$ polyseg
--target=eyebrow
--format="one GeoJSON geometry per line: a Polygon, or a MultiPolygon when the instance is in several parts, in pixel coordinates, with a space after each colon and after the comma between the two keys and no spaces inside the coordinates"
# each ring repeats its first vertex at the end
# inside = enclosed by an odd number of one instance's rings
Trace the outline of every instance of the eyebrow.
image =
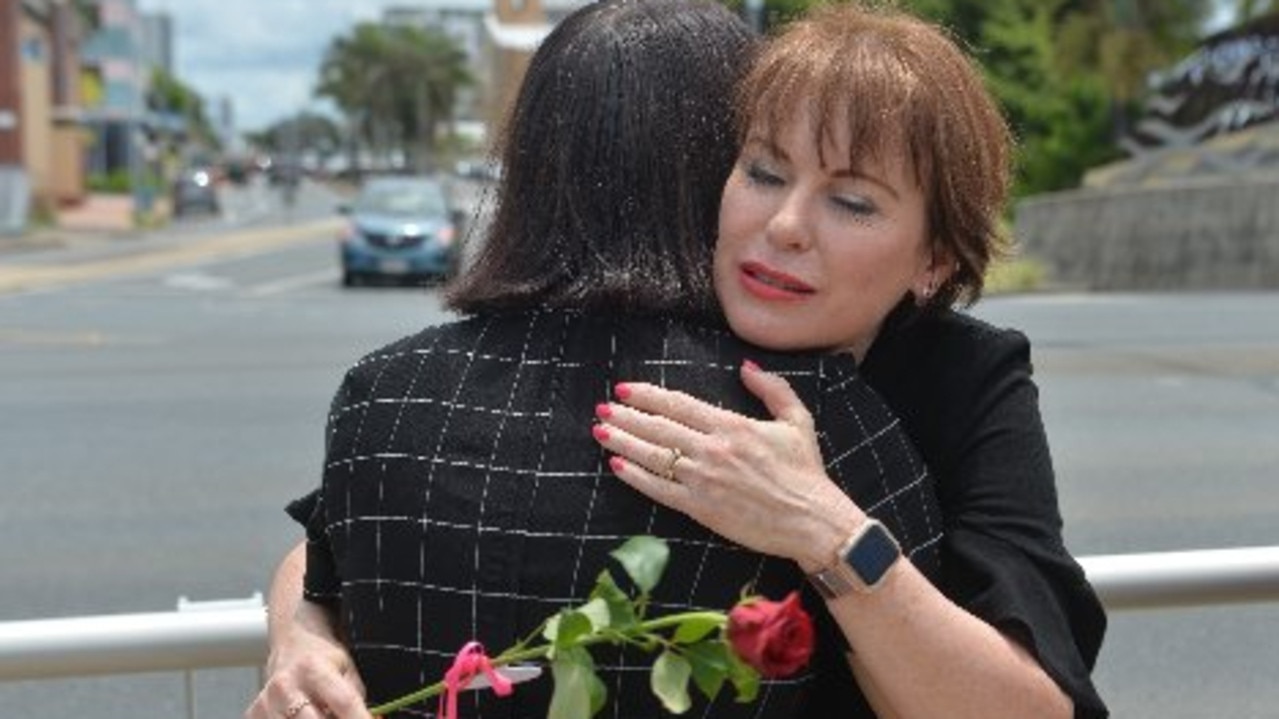
{"type": "Polygon", "coordinates": [[[863,180],[878,186],[893,197],[894,200],[900,200],[899,192],[888,182],[874,175],[849,169],[842,169],[831,173],[832,177],[841,178],[858,179],[863,180]]]}
{"type": "MultiPolygon", "coordinates": [[[[893,200],[900,200],[900,195],[891,184],[877,176],[856,170],[851,167],[828,172],[833,178],[862,180],[876,185],[892,196],[893,200]]],[[[748,136],[744,144],[744,148],[757,147],[770,154],[775,158],[790,163],[791,159],[784,149],[768,136],[755,134],[748,136]]]]}
{"type": "Polygon", "coordinates": [[[757,147],[770,154],[777,159],[789,162],[790,158],[788,154],[769,137],[761,135],[752,135],[747,138],[743,149],[757,147]]]}

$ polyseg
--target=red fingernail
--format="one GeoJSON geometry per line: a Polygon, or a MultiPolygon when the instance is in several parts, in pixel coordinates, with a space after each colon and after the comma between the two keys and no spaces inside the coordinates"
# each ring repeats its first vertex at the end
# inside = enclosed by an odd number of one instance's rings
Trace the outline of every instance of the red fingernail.
{"type": "Polygon", "coordinates": [[[592,428],[592,433],[595,439],[600,442],[607,442],[610,437],[609,431],[604,426],[596,424],[592,428]]]}
{"type": "Polygon", "coordinates": [[[612,417],[612,408],[606,403],[601,403],[596,405],[595,413],[598,418],[607,420],[612,417]]]}
{"type": "Polygon", "coordinates": [[[615,473],[619,473],[623,471],[625,467],[625,460],[618,456],[613,456],[609,458],[609,465],[611,470],[615,473]]]}
{"type": "Polygon", "coordinates": [[[760,366],[753,361],[749,359],[745,359],[743,362],[743,368],[748,371],[755,372],[761,371],[760,366]]]}
{"type": "Polygon", "coordinates": [[[629,398],[632,392],[632,391],[628,384],[622,383],[616,383],[614,390],[615,395],[620,399],[625,400],[629,398]]]}

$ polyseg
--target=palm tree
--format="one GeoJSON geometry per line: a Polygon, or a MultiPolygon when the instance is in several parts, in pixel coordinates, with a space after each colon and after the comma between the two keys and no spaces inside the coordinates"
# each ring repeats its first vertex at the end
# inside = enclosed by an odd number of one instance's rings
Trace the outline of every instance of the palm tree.
{"type": "Polygon", "coordinates": [[[334,38],[325,54],[315,95],[332,99],[343,114],[359,143],[382,155],[395,150],[402,151],[416,169],[426,169],[432,163],[437,145],[438,128],[452,118],[459,88],[473,81],[467,67],[465,53],[452,39],[439,32],[403,26],[385,26],[373,23],[360,23],[349,36],[334,38]]]}

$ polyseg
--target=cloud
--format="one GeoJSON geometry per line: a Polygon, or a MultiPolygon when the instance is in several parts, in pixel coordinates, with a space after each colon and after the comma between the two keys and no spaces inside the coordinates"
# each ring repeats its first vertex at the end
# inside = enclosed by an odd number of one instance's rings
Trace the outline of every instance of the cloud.
{"type": "Polygon", "coordinates": [[[259,129],[301,110],[329,106],[314,99],[312,94],[323,52],[333,38],[347,32],[356,22],[379,18],[382,7],[396,3],[388,0],[163,0],[139,0],[141,10],[167,12],[173,19],[175,74],[202,94],[214,114],[225,99],[233,106],[236,128],[243,130],[259,129]]]}

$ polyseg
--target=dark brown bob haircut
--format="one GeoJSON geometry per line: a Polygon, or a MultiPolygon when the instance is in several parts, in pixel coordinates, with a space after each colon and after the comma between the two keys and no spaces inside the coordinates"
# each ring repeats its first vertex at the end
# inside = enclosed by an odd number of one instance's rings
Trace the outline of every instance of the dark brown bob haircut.
{"type": "Polygon", "coordinates": [[[1012,138],[1002,114],[986,87],[976,65],[944,30],[918,18],[887,7],[844,4],[818,7],[770,40],[738,90],[740,141],[749,133],[762,133],[774,141],[804,106],[812,108],[814,139],[819,149],[834,141],[840,122],[850,130],[852,168],[860,165],[858,158],[879,159],[885,152],[904,152],[928,206],[928,225],[933,251],[955,263],[955,271],[929,302],[931,308],[973,303],[980,298],[989,263],[1008,249],[998,222],[1008,199],[1011,174],[1012,138]]]}
{"type": "Polygon", "coordinates": [[[736,159],[732,91],[748,65],[757,40],[745,24],[722,5],[708,0],[608,0],[579,8],[556,27],[533,56],[506,126],[500,149],[502,172],[491,231],[471,268],[452,286],[447,300],[454,309],[472,313],[547,307],[590,309],[713,320],[720,317],[710,273],[721,189],[736,159]]]}

